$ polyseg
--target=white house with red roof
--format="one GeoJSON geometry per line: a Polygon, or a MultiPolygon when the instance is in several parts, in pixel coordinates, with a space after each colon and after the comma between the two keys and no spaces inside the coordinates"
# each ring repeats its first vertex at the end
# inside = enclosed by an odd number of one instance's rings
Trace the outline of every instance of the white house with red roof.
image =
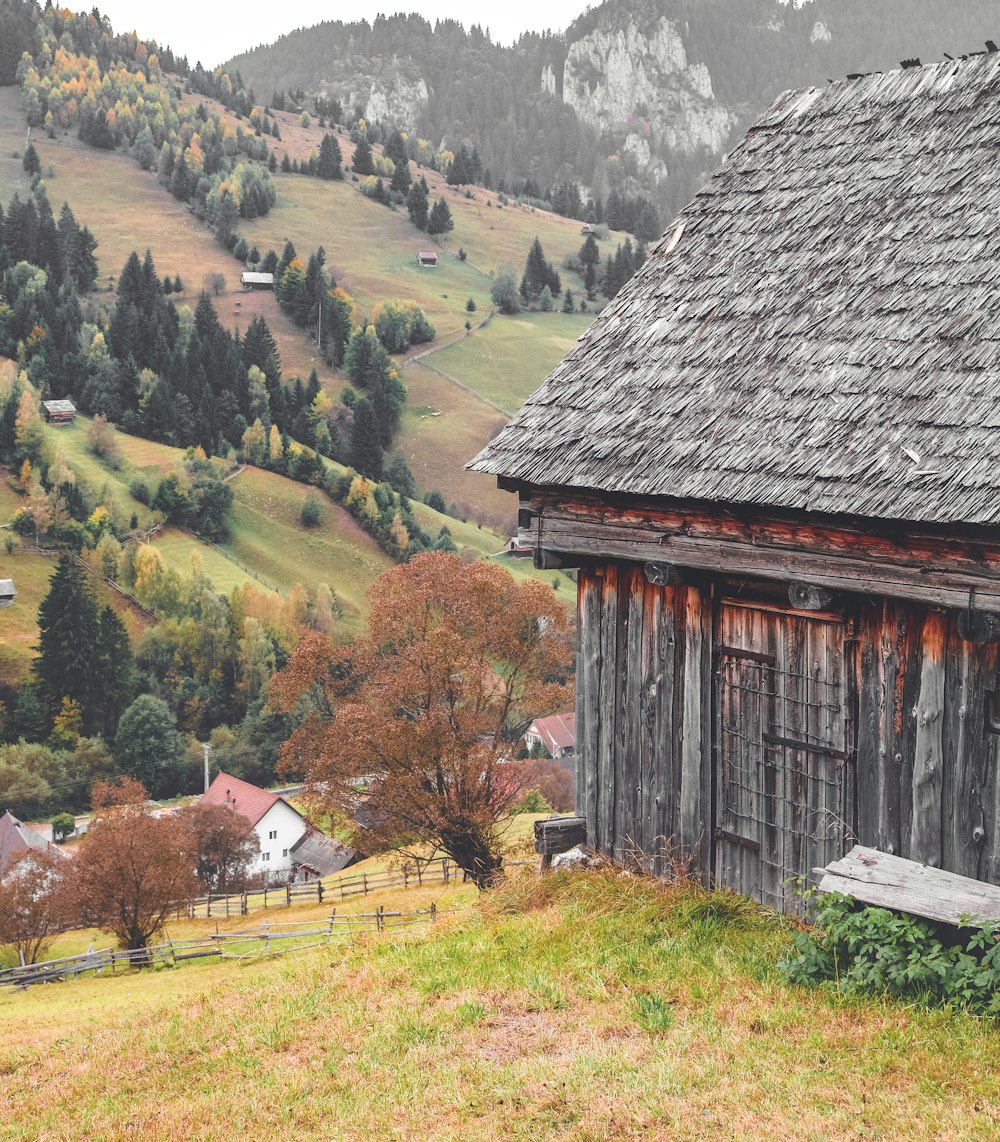
{"type": "Polygon", "coordinates": [[[571,711],[567,713],[555,714],[533,721],[524,735],[526,745],[530,749],[538,745],[544,746],[551,758],[555,759],[575,754],[576,745],[575,712],[571,711]]]}
{"type": "Polygon", "coordinates": [[[260,843],[260,852],[255,863],[250,870],[252,874],[263,874],[268,881],[284,881],[290,878],[295,863],[292,850],[308,831],[308,823],[302,815],[280,796],[220,771],[203,797],[202,801],[227,807],[247,818],[253,825],[260,843]]]}
{"type": "Polygon", "coordinates": [[[26,853],[33,850],[57,857],[63,857],[67,855],[57,846],[13,816],[8,810],[0,815],[0,876],[26,853]]]}

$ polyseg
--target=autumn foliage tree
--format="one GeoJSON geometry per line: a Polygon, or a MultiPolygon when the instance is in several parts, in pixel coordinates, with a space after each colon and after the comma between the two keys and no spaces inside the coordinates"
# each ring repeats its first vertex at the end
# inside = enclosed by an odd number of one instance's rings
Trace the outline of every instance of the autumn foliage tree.
{"type": "Polygon", "coordinates": [[[7,868],[0,880],[0,946],[10,947],[22,964],[33,964],[42,959],[56,936],[70,921],[64,874],[68,863],[65,858],[53,856],[46,852],[32,849],[22,855],[7,868]]]}
{"type": "Polygon", "coordinates": [[[196,875],[205,893],[231,893],[244,891],[250,883],[250,868],[260,850],[259,838],[249,819],[227,807],[196,801],[182,812],[181,817],[189,832],[196,875]]]}
{"type": "Polygon", "coordinates": [[[500,834],[502,823],[523,788],[521,767],[510,759],[513,746],[531,719],[567,704],[570,655],[567,615],[548,586],[537,582],[517,583],[505,569],[481,561],[467,565],[454,555],[427,552],[381,575],[369,591],[370,609],[367,632],[351,646],[335,647],[320,635],[305,634],[286,668],[272,681],[271,704],[288,712],[305,700],[312,710],[282,749],[282,763],[289,769],[306,771],[315,810],[357,818],[359,785],[366,787],[363,816],[373,842],[388,846],[418,840],[445,852],[482,888],[495,881],[501,870],[500,834]]]}
{"type": "Polygon", "coordinates": [[[179,816],[152,817],[146,809],[146,789],[138,782],[126,777],[117,785],[97,781],[91,793],[95,816],[74,861],[71,883],[74,902],[80,922],[112,932],[124,949],[146,948],[175,907],[199,894],[201,888],[195,876],[191,834],[185,821],[179,816]]]}

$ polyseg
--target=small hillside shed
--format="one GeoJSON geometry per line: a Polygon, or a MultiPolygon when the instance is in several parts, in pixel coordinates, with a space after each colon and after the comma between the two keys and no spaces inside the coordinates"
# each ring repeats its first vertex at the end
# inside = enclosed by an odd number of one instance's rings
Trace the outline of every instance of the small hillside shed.
{"type": "Polygon", "coordinates": [[[419,267],[436,268],[438,259],[436,251],[418,251],[416,257],[416,262],[419,267]]]}
{"type": "Polygon", "coordinates": [[[520,496],[520,524],[540,567],[578,567],[579,637],[577,686],[578,804],[594,846],[622,861],[640,851],[656,871],[669,853],[691,858],[704,876],[788,911],[798,907],[787,880],[843,857],[855,842],[994,884],[1000,883],[1000,255],[996,155],[1000,140],[1000,53],[783,93],[654,248],[647,261],[500,435],[471,464],[520,496]]]}
{"type": "Polygon", "coordinates": [[[63,424],[72,423],[76,414],[76,409],[72,401],[65,399],[42,401],[43,413],[47,422],[55,424],[63,424]]]}
{"type": "Polygon", "coordinates": [[[0,579],[0,607],[12,606],[17,593],[14,583],[12,579],[0,579]]]}
{"type": "Polygon", "coordinates": [[[241,275],[241,286],[246,290],[272,290],[274,283],[274,275],[270,273],[244,271],[241,275]]]}

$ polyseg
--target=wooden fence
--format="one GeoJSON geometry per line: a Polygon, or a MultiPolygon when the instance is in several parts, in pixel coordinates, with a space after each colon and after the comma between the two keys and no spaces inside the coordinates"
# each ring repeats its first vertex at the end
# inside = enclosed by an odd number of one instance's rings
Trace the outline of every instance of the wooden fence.
{"type": "Polygon", "coordinates": [[[171,940],[142,949],[124,950],[109,947],[33,964],[0,969],[0,987],[9,986],[25,989],[33,984],[65,980],[91,973],[95,975],[142,968],[173,968],[186,961],[210,957],[237,959],[258,958],[317,946],[362,932],[382,932],[435,921],[441,913],[433,902],[429,909],[410,912],[388,911],[382,906],[372,913],[337,916],[335,908],[327,920],[280,923],[268,920],[255,928],[206,935],[186,940],[171,940]]]}
{"type": "MultiPolygon", "coordinates": [[[[307,882],[226,895],[220,894],[198,898],[181,907],[176,915],[190,918],[201,917],[244,915],[261,908],[289,906],[311,899],[321,903],[331,897],[341,900],[390,888],[410,888],[436,883],[462,882],[466,878],[461,869],[446,857],[431,861],[404,865],[397,869],[340,876],[320,881],[307,882]]],[[[522,862],[507,862],[511,867],[522,862]]]]}

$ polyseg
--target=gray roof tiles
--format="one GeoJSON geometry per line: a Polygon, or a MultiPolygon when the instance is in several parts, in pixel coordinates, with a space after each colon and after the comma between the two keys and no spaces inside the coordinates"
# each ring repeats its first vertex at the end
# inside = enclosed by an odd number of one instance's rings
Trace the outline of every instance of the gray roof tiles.
{"type": "Polygon", "coordinates": [[[638,273],[472,467],[527,483],[925,522],[1000,524],[1000,191],[994,162],[1000,143],[1000,56],[990,55],[782,94],[726,163],[671,227],[638,273]]]}

